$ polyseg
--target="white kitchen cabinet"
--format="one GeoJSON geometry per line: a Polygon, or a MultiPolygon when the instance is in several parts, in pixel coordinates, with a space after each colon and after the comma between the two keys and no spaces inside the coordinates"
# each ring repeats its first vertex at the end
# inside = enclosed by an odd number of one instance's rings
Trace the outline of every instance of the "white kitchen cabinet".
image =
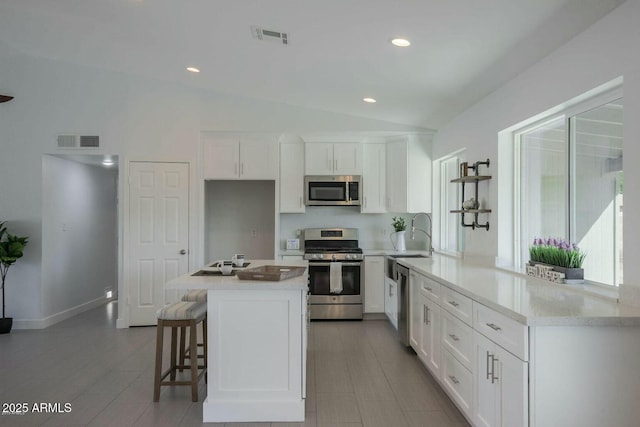
{"type": "Polygon", "coordinates": [[[222,137],[204,134],[202,140],[203,162],[203,171],[204,179],[276,179],[278,175],[278,143],[268,138],[222,137]]]}
{"type": "Polygon", "coordinates": [[[280,143],[280,213],[305,213],[304,192],[304,143],[280,143]]]}
{"type": "Polygon", "coordinates": [[[474,401],[473,412],[473,419],[476,426],[489,427],[499,427],[524,426],[528,425],[528,364],[507,351],[476,331],[474,335],[475,359],[474,401]]]}
{"type": "Polygon", "coordinates": [[[365,256],[364,261],[364,313],[381,313],[385,312],[384,303],[384,281],[385,277],[384,270],[384,256],[365,256]]]}
{"type": "Polygon", "coordinates": [[[474,352],[473,341],[473,332],[472,328],[451,314],[446,310],[442,310],[441,325],[441,329],[442,347],[448,351],[466,368],[471,371],[473,370],[473,356],[474,352]]]}
{"type": "Polygon", "coordinates": [[[361,213],[382,213],[386,212],[386,195],[385,191],[386,185],[386,144],[382,143],[368,143],[363,145],[363,169],[362,174],[363,198],[361,208],[361,213]]]}
{"type": "Polygon", "coordinates": [[[385,313],[393,326],[396,330],[398,327],[397,323],[398,307],[398,303],[397,286],[396,282],[389,278],[385,276],[385,286],[384,303],[384,307],[385,313]]]}
{"type": "MultiPolygon", "coordinates": [[[[474,381],[473,374],[466,368],[447,350],[442,350],[442,365],[441,382],[445,390],[454,401],[465,416],[470,417],[472,412],[473,398],[473,385],[474,381]]],[[[516,424],[512,427],[523,426],[520,424],[516,424]]]]}
{"type": "Polygon", "coordinates": [[[425,364],[434,376],[438,377],[441,365],[440,361],[441,355],[440,330],[441,315],[440,310],[440,306],[422,294],[420,294],[419,299],[422,306],[423,314],[423,320],[421,325],[420,344],[418,352],[418,356],[425,364]]]}
{"type": "Polygon", "coordinates": [[[420,136],[412,135],[394,139],[388,142],[386,148],[386,207],[388,212],[400,213],[413,212],[431,212],[431,197],[432,163],[430,151],[430,143],[420,136]]]}
{"type": "Polygon", "coordinates": [[[362,145],[358,142],[330,143],[314,142],[305,144],[305,175],[362,175],[362,145]]]}
{"type": "Polygon", "coordinates": [[[440,307],[436,300],[432,299],[433,295],[438,295],[439,291],[439,285],[430,283],[433,282],[424,276],[415,272],[410,271],[410,344],[414,349],[422,361],[433,374],[437,378],[439,375],[441,365],[440,360],[441,345],[440,340],[440,326],[441,318],[440,307]],[[432,291],[426,291],[425,288],[430,288],[432,291]]]}

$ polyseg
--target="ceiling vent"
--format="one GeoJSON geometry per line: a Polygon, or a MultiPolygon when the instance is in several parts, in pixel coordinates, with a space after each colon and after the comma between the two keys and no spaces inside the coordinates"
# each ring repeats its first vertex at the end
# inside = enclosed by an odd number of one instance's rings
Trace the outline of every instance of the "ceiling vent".
{"type": "Polygon", "coordinates": [[[288,45],[288,37],[287,33],[280,32],[261,28],[255,26],[251,26],[251,31],[253,38],[263,41],[267,41],[285,45],[288,45]]]}
{"type": "Polygon", "coordinates": [[[99,148],[99,136],[88,136],[66,135],[57,135],[57,147],[66,149],[73,148],[99,148]]]}

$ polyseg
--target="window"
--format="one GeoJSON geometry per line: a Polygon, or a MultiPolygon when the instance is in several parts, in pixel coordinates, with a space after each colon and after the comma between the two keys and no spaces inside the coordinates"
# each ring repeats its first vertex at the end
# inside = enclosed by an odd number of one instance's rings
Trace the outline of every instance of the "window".
{"type": "Polygon", "coordinates": [[[464,234],[461,230],[460,219],[460,215],[455,215],[450,213],[451,210],[460,209],[460,185],[449,182],[459,177],[459,163],[465,159],[462,158],[463,152],[458,152],[438,161],[439,167],[439,211],[440,225],[438,228],[440,232],[439,239],[439,250],[446,252],[451,252],[455,253],[463,251],[464,245],[464,234]]]}
{"type": "Polygon", "coordinates": [[[622,282],[622,238],[623,174],[622,170],[623,152],[623,101],[619,91],[609,93],[572,106],[556,115],[514,132],[516,175],[516,204],[515,211],[519,213],[516,228],[520,238],[515,257],[520,265],[528,260],[528,248],[535,237],[559,237],[575,242],[587,255],[583,266],[586,280],[616,286],[622,282]]]}

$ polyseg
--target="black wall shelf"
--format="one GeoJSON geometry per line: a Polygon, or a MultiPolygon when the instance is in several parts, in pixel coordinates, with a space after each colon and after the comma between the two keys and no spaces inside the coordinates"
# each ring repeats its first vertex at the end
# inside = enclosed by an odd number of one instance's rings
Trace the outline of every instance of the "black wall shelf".
{"type": "MultiPolygon", "coordinates": [[[[461,204],[465,202],[465,184],[471,184],[474,186],[474,193],[476,202],[479,203],[478,190],[478,183],[482,181],[490,180],[492,177],[488,175],[479,175],[479,166],[490,167],[490,160],[488,159],[485,161],[479,161],[470,166],[466,162],[461,164],[460,173],[460,177],[449,181],[452,183],[457,183],[461,184],[461,204]],[[469,168],[475,173],[472,175],[467,175],[469,168]]],[[[490,226],[487,220],[483,225],[478,221],[479,214],[491,213],[491,209],[463,209],[452,210],[449,212],[461,215],[461,225],[464,227],[471,227],[472,229],[483,228],[488,231],[490,226]],[[473,220],[468,224],[465,220],[465,215],[472,216],[473,220]]]]}

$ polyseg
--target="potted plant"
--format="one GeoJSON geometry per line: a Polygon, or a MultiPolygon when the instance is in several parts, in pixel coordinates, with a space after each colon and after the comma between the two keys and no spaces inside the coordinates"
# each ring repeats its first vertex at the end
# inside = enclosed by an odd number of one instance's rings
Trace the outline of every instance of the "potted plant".
{"type": "Polygon", "coordinates": [[[9,269],[17,260],[23,256],[23,251],[28,239],[27,237],[20,237],[10,234],[5,226],[6,222],[4,221],[0,223],[0,271],[2,294],[2,317],[0,320],[0,334],[7,333],[11,331],[13,320],[11,317],[6,317],[5,311],[6,307],[5,289],[6,277],[9,269]]]}
{"type": "Polygon", "coordinates": [[[530,261],[532,265],[539,263],[545,264],[553,266],[553,270],[564,273],[566,281],[579,281],[584,279],[584,271],[582,265],[586,256],[585,252],[581,251],[575,243],[569,243],[563,239],[551,238],[541,239],[543,238],[535,238],[532,245],[529,247],[530,261]]]}
{"type": "Polygon", "coordinates": [[[395,217],[395,215],[392,219],[392,225],[395,231],[394,235],[395,237],[395,244],[393,238],[391,240],[395,250],[401,252],[406,252],[406,246],[405,237],[406,223],[404,217],[395,217]]]}

